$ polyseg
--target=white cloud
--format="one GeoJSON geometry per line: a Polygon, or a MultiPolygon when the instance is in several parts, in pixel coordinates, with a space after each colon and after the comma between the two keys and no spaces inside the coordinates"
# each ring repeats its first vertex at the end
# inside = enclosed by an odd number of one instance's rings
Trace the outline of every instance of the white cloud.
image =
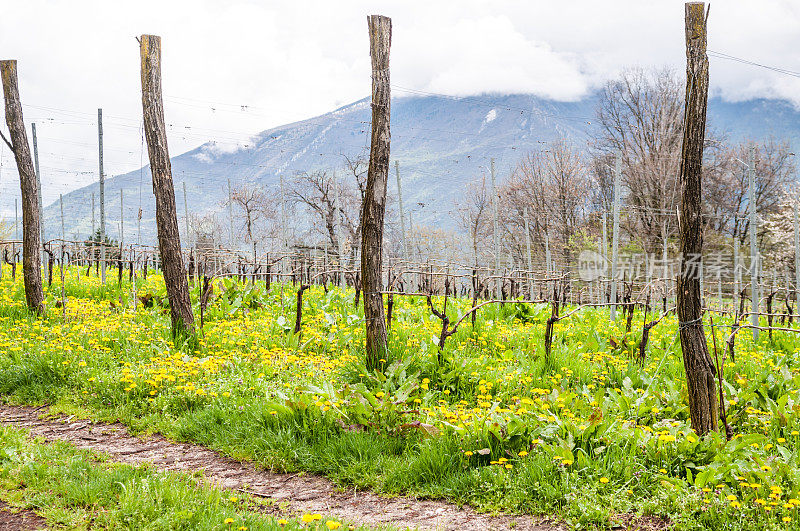
{"type": "MultiPolygon", "coordinates": [[[[368,95],[370,86],[366,14],[379,13],[393,17],[392,84],[418,90],[460,95],[487,92],[530,92],[561,100],[575,100],[631,64],[684,67],[683,0],[546,2],[542,0],[376,1],[371,0],[270,2],[251,0],[143,0],[138,2],[17,0],[0,0],[0,48],[4,57],[19,59],[20,85],[26,120],[38,123],[45,201],[96,179],[96,108],[105,108],[106,173],[119,174],[136,168],[148,158],[142,142],[138,45],[133,37],[145,32],[163,37],[163,77],[170,152],[175,155],[209,141],[233,147],[247,143],[252,135],[270,127],[320,114],[368,95]]],[[[790,0],[716,0],[709,17],[709,48],[800,72],[800,7],[790,0]]],[[[800,103],[800,79],[722,59],[712,58],[711,89],[727,98],[784,97],[800,103]]],[[[19,193],[15,169],[5,148],[0,176],[0,211],[8,208],[19,193]]]]}
{"type": "Polygon", "coordinates": [[[566,54],[553,51],[547,43],[530,39],[518,30],[507,16],[484,16],[473,18],[461,18],[443,26],[430,20],[406,31],[398,31],[394,46],[398,52],[394,65],[401,80],[406,76],[420,85],[413,88],[454,95],[466,95],[484,92],[508,93],[513,92],[533,93],[544,97],[563,100],[577,99],[586,93],[587,83],[576,62],[566,54]]]}

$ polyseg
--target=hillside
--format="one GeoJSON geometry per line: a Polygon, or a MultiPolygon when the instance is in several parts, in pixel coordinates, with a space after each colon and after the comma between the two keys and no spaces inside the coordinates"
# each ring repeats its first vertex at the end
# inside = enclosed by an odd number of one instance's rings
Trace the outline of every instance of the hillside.
{"type": "MultiPolygon", "coordinates": [[[[483,95],[475,97],[454,97],[432,96],[394,98],[392,112],[392,159],[400,162],[404,200],[416,223],[453,228],[453,221],[449,211],[464,185],[488,170],[490,157],[495,157],[498,180],[503,180],[525,152],[541,149],[546,142],[563,136],[582,146],[590,135],[596,102],[595,97],[576,102],[556,102],[529,95],[483,95]]],[[[362,100],[320,116],[267,130],[256,136],[248,147],[233,151],[222,151],[210,143],[172,158],[179,219],[184,219],[182,184],[186,182],[189,210],[197,213],[219,209],[227,194],[227,178],[234,183],[255,182],[266,185],[276,185],[281,175],[288,176],[300,171],[344,168],[344,155],[352,157],[365,154],[368,148],[370,110],[368,100],[362,100]]],[[[730,139],[776,137],[789,139],[796,147],[800,138],[800,112],[787,102],[774,100],[756,100],[734,103],[712,98],[709,107],[709,120],[717,130],[725,131],[730,139]]],[[[155,242],[154,207],[149,170],[145,168],[107,179],[107,231],[114,238],[119,237],[119,189],[125,196],[125,240],[135,238],[141,181],[142,242],[155,242]]],[[[67,236],[83,237],[89,234],[91,225],[91,192],[98,193],[98,185],[94,184],[64,195],[67,236]]],[[[47,237],[54,237],[60,230],[58,204],[51,204],[45,211],[47,237]]],[[[396,187],[392,174],[390,192],[396,187]]]]}

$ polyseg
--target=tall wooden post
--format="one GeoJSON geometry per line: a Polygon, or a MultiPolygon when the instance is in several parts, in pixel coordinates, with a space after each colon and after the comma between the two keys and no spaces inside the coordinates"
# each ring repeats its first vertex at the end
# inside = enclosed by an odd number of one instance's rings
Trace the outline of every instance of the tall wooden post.
{"type": "Polygon", "coordinates": [[[685,3],[685,28],[687,67],[685,122],[680,169],[681,200],[679,217],[680,225],[680,266],[677,289],[677,310],[683,358],[687,381],[688,397],[692,428],[701,435],[717,428],[717,398],[715,392],[715,369],[709,354],[702,322],[700,283],[698,264],[701,256],[703,243],[702,210],[702,163],[705,132],[709,74],[708,59],[706,53],[707,35],[705,3],[685,3]]]}
{"type": "Polygon", "coordinates": [[[606,277],[605,273],[609,261],[608,258],[607,224],[607,209],[604,209],[602,215],[602,244],[601,255],[602,253],[604,267],[603,267],[598,286],[601,291],[599,295],[599,302],[608,302],[605,296],[606,290],[604,281],[606,277]]]}
{"type": "Polygon", "coordinates": [[[662,228],[662,266],[663,288],[663,295],[664,311],[666,311],[667,300],[669,287],[669,269],[667,261],[668,257],[668,252],[667,229],[666,220],[663,221],[662,228]]]}
{"type": "Polygon", "coordinates": [[[379,359],[386,358],[387,334],[381,290],[382,278],[382,250],[385,208],[390,152],[390,88],[389,55],[391,43],[391,19],[380,15],[368,16],[368,23],[372,72],[372,98],[371,147],[366,188],[362,210],[362,236],[361,273],[366,335],[366,364],[368,369],[373,370],[379,366],[379,359]]]}
{"type": "Polygon", "coordinates": [[[495,291],[494,298],[499,299],[501,295],[502,281],[499,277],[499,248],[498,207],[498,198],[496,184],[494,158],[490,158],[490,165],[491,184],[492,202],[493,227],[494,263],[494,269],[492,275],[497,277],[495,281],[495,291]]]}
{"type": "MultiPolygon", "coordinates": [[[[280,268],[282,274],[281,283],[285,282],[285,276],[291,269],[291,265],[289,257],[289,250],[287,230],[287,216],[284,183],[284,179],[281,174],[280,181],[281,211],[281,227],[282,249],[281,267],[280,268]]],[[[231,229],[233,226],[232,221],[231,223],[231,229]]]]}
{"type": "Polygon", "coordinates": [[[124,189],[120,188],[120,217],[119,236],[119,240],[120,250],[123,246],[124,236],[124,199],[123,190],[124,189]]]}
{"type": "Polygon", "coordinates": [[[550,248],[550,231],[548,226],[545,232],[545,259],[547,275],[550,276],[554,269],[552,262],[552,258],[550,248]]]}
{"type": "Polygon", "coordinates": [[[38,150],[37,133],[36,124],[32,122],[31,127],[33,146],[34,166],[36,177],[36,181],[38,201],[40,211],[39,222],[40,227],[39,227],[42,246],[46,242],[43,221],[44,214],[43,209],[42,189],[40,168],[39,163],[38,150]]]}
{"type": "Polygon", "coordinates": [[[737,301],[740,291],[740,286],[741,282],[740,278],[739,257],[739,240],[738,235],[734,237],[733,245],[733,263],[734,267],[733,284],[734,282],[733,296],[734,314],[736,314],[736,308],[738,308],[737,301]]]}
{"type": "MultiPolygon", "coordinates": [[[[228,205],[229,225],[230,229],[229,250],[233,251],[234,247],[234,235],[233,206],[232,190],[231,186],[230,177],[227,181],[228,189],[228,205]]],[[[281,187],[282,185],[282,179],[281,181],[281,187]]]]}
{"type": "Polygon", "coordinates": [[[800,228],[798,208],[798,204],[797,199],[795,199],[794,212],[794,240],[795,274],[795,290],[794,288],[796,304],[795,309],[800,315],[800,228]]]}
{"type": "Polygon", "coordinates": [[[399,161],[395,160],[396,179],[397,181],[399,218],[401,230],[402,246],[402,259],[406,262],[408,259],[408,252],[406,238],[403,204],[402,199],[401,182],[399,168],[399,161]]]}
{"type": "Polygon", "coordinates": [[[11,147],[14,154],[19,173],[22,203],[23,249],[23,266],[24,288],[28,309],[40,313],[44,310],[40,263],[41,257],[41,239],[40,226],[41,206],[39,202],[34,168],[24,123],[21,103],[18,88],[16,59],[0,61],[0,73],[4,92],[6,122],[9,130],[11,147]]]}
{"type": "Polygon", "coordinates": [[[194,321],[181,251],[174,191],[164,118],[161,81],[161,37],[150,35],[142,35],[140,41],[142,98],[144,125],[153,182],[153,187],[156,203],[156,218],[159,248],[166,288],[170,306],[173,337],[194,333],[194,321]]]}
{"type": "Polygon", "coordinates": [[[613,204],[612,237],[611,279],[610,300],[611,305],[610,312],[610,317],[613,322],[616,317],[617,289],[617,277],[618,271],[617,267],[619,246],[619,227],[621,187],[621,155],[618,151],[615,158],[614,175],[613,204]]]}
{"type": "MultiPolygon", "coordinates": [[[[95,215],[95,194],[96,193],[92,192],[91,199],[91,232],[89,237],[89,241],[94,242],[96,220],[95,215]]],[[[91,242],[90,250],[89,267],[91,268],[92,261],[94,258],[94,252],[95,244],[91,242]]]]}
{"type": "Polygon", "coordinates": [[[334,202],[336,213],[334,231],[337,245],[338,261],[340,272],[339,277],[339,285],[342,290],[346,287],[346,282],[344,270],[345,268],[344,245],[344,236],[341,227],[341,211],[338,181],[336,177],[336,171],[333,172],[332,184],[334,188],[334,202]]]}
{"type": "Polygon", "coordinates": [[[102,113],[102,109],[98,108],[98,144],[99,150],[98,154],[99,158],[99,198],[100,206],[99,210],[100,218],[100,254],[101,282],[105,285],[106,275],[106,236],[105,213],[105,180],[103,164],[103,136],[102,113]]]}
{"type": "Polygon", "coordinates": [[[188,203],[186,185],[185,179],[182,185],[183,190],[184,208],[185,234],[186,242],[187,246],[191,247],[190,235],[189,224],[189,216],[188,203]]]}
{"type": "Polygon", "coordinates": [[[91,197],[91,230],[90,239],[94,237],[96,221],[95,218],[95,194],[96,193],[92,192],[91,197]]]}
{"type": "Polygon", "coordinates": [[[758,223],[755,172],[754,166],[755,162],[754,155],[755,147],[751,146],[749,152],[748,166],[749,196],[750,238],[750,251],[751,257],[750,261],[751,277],[751,316],[752,334],[754,342],[758,340],[759,332],[758,328],[759,322],[759,291],[760,259],[757,240],[757,229],[758,223]]]}
{"type": "Polygon", "coordinates": [[[63,203],[63,194],[59,194],[60,215],[61,221],[61,232],[60,255],[60,271],[61,293],[62,317],[65,317],[66,313],[65,279],[65,266],[66,268],[65,260],[66,256],[65,249],[66,242],[65,241],[65,225],[63,203]]]}
{"type": "Polygon", "coordinates": [[[533,284],[531,279],[532,271],[532,254],[530,232],[529,220],[527,207],[525,206],[523,216],[524,216],[525,236],[526,245],[527,265],[528,270],[526,274],[528,291],[528,298],[533,300],[533,284]]]}

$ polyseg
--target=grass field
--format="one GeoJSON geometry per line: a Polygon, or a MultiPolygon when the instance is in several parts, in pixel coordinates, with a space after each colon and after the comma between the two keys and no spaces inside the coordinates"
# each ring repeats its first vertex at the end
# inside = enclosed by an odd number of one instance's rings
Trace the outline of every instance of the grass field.
{"type": "MultiPolygon", "coordinates": [[[[154,305],[132,307],[131,285],[110,280],[106,287],[75,269],[67,272],[65,308],[57,307],[62,288],[56,280],[48,290],[47,317],[38,320],[25,312],[21,278],[0,280],[0,395],[11,403],[51,403],[62,411],[124,422],[135,430],[159,432],[174,439],[194,442],[283,471],[303,470],[327,475],[336,482],[393,494],[406,493],[470,504],[482,510],[554,515],[579,528],[607,528],[626,514],[667,516],[676,529],[800,529],[800,420],[798,358],[800,340],[789,332],[763,333],[757,345],[745,330],[738,335],[735,360],[725,360],[723,388],[733,440],[715,433],[700,440],[690,428],[676,318],[669,314],[651,332],[646,361],[640,366],[636,358],[643,316],[637,309],[629,338],[623,321],[609,322],[608,310],[587,308],[556,324],[552,355],[545,359],[543,337],[549,306],[508,304],[481,309],[474,328],[465,322],[437,356],[440,324],[420,297],[395,297],[389,355],[379,372],[369,373],[363,365],[363,313],[353,305],[353,293],[316,286],[306,291],[302,335],[293,334],[297,288],[273,285],[271,291],[226,280],[217,282],[198,349],[193,352],[171,342],[163,281],[157,273],[137,282],[138,296],[153,295],[154,305]]],[[[452,299],[447,303],[451,321],[470,307],[470,300],[452,299]]],[[[719,347],[729,331],[721,327],[716,334],[719,347]]],[[[728,325],[731,319],[714,315],[715,324],[728,325]]]]}
{"type": "Polygon", "coordinates": [[[103,455],[76,449],[67,443],[59,442],[48,444],[28,439],[23,431],[0,426],[0,496],[14,507],[33,509],[46,518],[48,525],[72,529],[141,529],[170,531],[175,530],[235,530],[240,531],[298,529],[310,527],[325,529],[347,529],[347,525],[319,514],[309,514],[296,518],[274,518],[260,514],[258,501],[245,496],[223,492],[208,486],[198,486],[198,478],[176,473],[158,473],[150,467],[123,465],[106,462],[103,455]]]}

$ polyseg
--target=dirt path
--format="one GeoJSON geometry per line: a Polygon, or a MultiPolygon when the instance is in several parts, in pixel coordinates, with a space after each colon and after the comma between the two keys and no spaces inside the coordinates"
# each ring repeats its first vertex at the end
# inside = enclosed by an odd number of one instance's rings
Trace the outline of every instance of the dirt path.
{"type": "Polygon", "coordinates": [[[0,499],[0,531],[30,531],[47,529],[47,523],[45,519],[30,511],[13,508],[0,499]]]}
{"type": "MultiPolygon", "coordinates": [[[[512,529],[522,531],[564,531],[562,526],[524,516],[488,516],[442,501],[418,500],[404,497],[386,498],[369,491],[342,491],[335,488],[329,480],[318,476],[303,474],[276,474],[257,469],[253,464],[234,461],[204,447],[172,442],[160,436],[154,436],[143,439],[129,435],[126,427],[120,424],[96,424],[86,420],[76,420],[72,417],[49,419],[39,418],[48,411],[41,408],[7,406],[0,406],[0,423],[29,430],[34,435],[49,440],[68,441],[79,448],[99,451],[110,455],[114,461],[132,464],[151,462],[160,470],[171,470],[192,473],[202,469],[207,480],[223,488],[238,490],[273,500],[274,504],[266,506],[266,512],[277,515],[318,513],[365,525],[391,525],[401,528],[471,531],[479,531],[512,529]]],[[[4,529],[2,520],[0,515],[0,531],[4,529]]]]}

